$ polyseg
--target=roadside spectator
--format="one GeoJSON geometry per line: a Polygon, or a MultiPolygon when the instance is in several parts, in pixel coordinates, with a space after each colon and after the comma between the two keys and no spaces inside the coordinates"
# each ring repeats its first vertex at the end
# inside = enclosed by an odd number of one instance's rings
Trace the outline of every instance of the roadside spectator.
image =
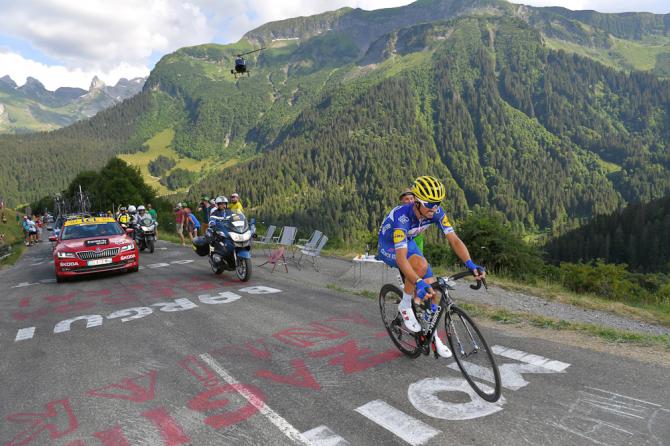
{"type": "MultiPolygon", "coordinates": [[[[414,193],[408,189],[401,194],[399,198],[402,204],[405,205],[410,203],[414,203],[415,199],[414,193]]],[[[423,232],[414,237],[414,240],[421,253],[423,253],[424,247],[424,237],[423,232]]]]}
{"type": "Polygon", "coordinates": [[[37,243],[38,239],[38,230],[36,224],[34,220],[30,218],[28,218],[29,236],[29,240],[30,244],[34,244],[37,243]]]}
{"type": "Polygon", "coordinates": [[[185,211],[188,217],[187,225],[188,229],[187,231],[191,241],[198,236],[199,229],[201,228],[201,225],[195,214],[193,214],[190,208],[186,206],[185,211]]]}
{"type": "Polygon", "coordinates": [[[175,217],[176,231],[179,237],[182,246],[185,246],[184,237],[183,233],[185,228],[184,229],[185,217],[185,213],[182,207],[181,203],[178,203],[175,208],[175,217]]]}
{"type": "Polygon", "coordinates": [[[34,216],[33,222],[35,226],[36,230],[35,238],[35,242],[39,242],[41,241],[42,227],[43,227],[42,223],[42,219],[38,216],[34,216]]]}
{"type": "Polygon", "coordinates": [[[233,212],[236,213],[243,213],[243,207],[241,202],[237,193],[233,193],[231,196],[231,202],[228,208],[233,212]]]}
{"type": "Polygon", "coordinates": [[[31,242],[30,235],[30,227],[29,220],[27,215],[25,215],[22,222],[22,226],[24,233],[25,244],[26,246],[30,246],[30,240],[31,242]]]}
{"type": "Polygon", "coordinates": [[[209,216],[211,209],[210,202],[209,204],[209,199],[207,196],[203,195],[200,202],[199,206],[197,209],[200,214],[202,221],[203,221],[202,226],[202,233],[204,234],[208,226],[209,216]]]}
{"type": "MultiPolygon", "coordinates": [[[[152,208],[152,204],[148,203],[146,207],[147,211],[151,216],[155,222],[158,222],[157,214],[156,210],[152,208]]],[[[155,233],[155,237],[157,241],[158,239],[158,228],[157,230],[158,225],[156,225],[155,233]]]]}

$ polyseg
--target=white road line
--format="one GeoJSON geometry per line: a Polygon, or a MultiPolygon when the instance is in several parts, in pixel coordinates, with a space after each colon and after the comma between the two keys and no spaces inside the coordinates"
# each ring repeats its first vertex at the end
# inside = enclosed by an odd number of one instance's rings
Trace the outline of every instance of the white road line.
{"type": "Polygon", "coordinates": [[[497,355],[527,363],[528,364],[534,365],[546,368],[556,372],[562,372],[570,366],[570,364],[521,351],[497,345],[492,346],[492,352],[497,355]]]}
{"type": "Polygon", "coordinates": [[[27,328],[22,328],[18,330],[15,338],[15,342],[16,342],[33,338],[35,330],[36,327],[29,327],[27,328]]]}
{"type": "Polygon", "coordinates": [[[412,417],[380,400],[374,400],[354,410],[391,432],[413,446],[421,445],[442,432],[412,417]]]}
{"type": "MultiPolygon", "coordinates": [[[[286,420],[278,414],[262,401],[250,392],[242,388],[236,388],[237,392],[242,396],[283,433],[291,440],[297,443],[306,445],[310,444],[302,434],[286,420]]],[[[230,385],[241,384],[231,375],[210,355],[205,353],[200,355],[200,358],[206,363],[220,376],[230,385]]]]}
{"type": "Polygon", "coordinates": [[[307,440],[311,446],[348,446],[350,443],[338,435],[325,425],[323,425],[307,431],[302,434],[307,440]]]}

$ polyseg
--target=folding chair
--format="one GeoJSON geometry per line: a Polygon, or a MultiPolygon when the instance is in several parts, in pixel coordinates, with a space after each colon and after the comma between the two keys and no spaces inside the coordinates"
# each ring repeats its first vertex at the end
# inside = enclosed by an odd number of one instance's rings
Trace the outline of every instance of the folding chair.
{"type": "MultiPolygon", "coordinates": [[[[314,250],[322,237],[323,233],[319,230],[315,230],[308,239],[299,239],[297,243],[304,243],[302,244],[298,244],[294,245],[297,249],[314,250]]],[[[296,250],[294,248],[292,258],[295,259],[295,254],[296,250]]]]}
{"type": "Polygon", "coordinates": [[[270,254],[267,260],[263,263],[259,265],[259,267],[269,263],[273,264],[272,268],[271,273],[273,273],[278,263],[279,264],[283,264],[287,274],[288,270],[287,263],[285,257],[285,247],[281,246],[276,249],[271,250],[270,254]]]}
{"type": "Polygon", "coordinates": [[[282,230],[280,239],[275,243],[278,245],[287,248],[291,247],[294,244],[297,233],[297,227],[284,226],[282,230]]]}
{"type": "Polygon", "coordinates": [[[273,237],[274,233],[276,230],[276,226],[274,225],[270,225],[267,229],[266,234],[262,236],[258,239],[254,241],[254,244],[264,245],[262,246],[266,247],[272,244],[273,242],[273,237]]]}
{"type": "Polygon", "coordinates": [[[300,268],[300,263],[304,255],[313,258],[313,265],[315,270],[319,272],[318,260],[321,251],[327,242],[329,238],[324,235],[319,241],[317,245],[314,249],[301,249],[301,255],[297,264],[300,268]]]}

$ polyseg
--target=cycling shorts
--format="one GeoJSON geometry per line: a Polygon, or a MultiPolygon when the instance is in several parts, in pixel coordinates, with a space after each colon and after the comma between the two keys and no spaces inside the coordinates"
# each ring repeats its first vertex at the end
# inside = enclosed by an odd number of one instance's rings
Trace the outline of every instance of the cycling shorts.
{"type": "MultiPolygon", "coordinates": [[[[396,251],[393,242],[385,243],[380,239],[379,242],[379,248],[377,258],[392,268],[399,268],[396,261],[396,251]]],[[[423,258],[424,257],[422,253],[419,249],[414,239],[408,241],[407,252],[407,259],[414,255],[417,255],[423,258]]],[[[430,265],[428,265],[426,273],[423,277],[425,279],[433,277],[433,274],[430,265]]]]}

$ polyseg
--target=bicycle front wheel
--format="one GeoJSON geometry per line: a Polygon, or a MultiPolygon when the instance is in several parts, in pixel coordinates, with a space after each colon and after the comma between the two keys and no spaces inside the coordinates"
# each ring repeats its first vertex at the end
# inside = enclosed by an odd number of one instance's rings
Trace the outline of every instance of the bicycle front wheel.
{"type": "Polygon", "coordinates": [[[398,349],[408,357],[415,358],[421,354],[421,346],[418,339],[418,335],[410,332],[404,326],[402,317],[399,313],[397,307],[402,298],[402,291],[397,287],[391,284],[387,284],[382,287],[379,296],[379,303],[382,320],[391,339],[398,349]]]}
{"type": "Polygon", "coordinates": [[[496,402],[501,396],[501,381],[500,374],[491,350],[476,324],[463,310],[454,305],[445,318],[447,338],[457,364],[466,380],[481,398],[489,402],[496,402]],[[474,379],[491,383],[493,387],[480,383],[474,379]]]}

